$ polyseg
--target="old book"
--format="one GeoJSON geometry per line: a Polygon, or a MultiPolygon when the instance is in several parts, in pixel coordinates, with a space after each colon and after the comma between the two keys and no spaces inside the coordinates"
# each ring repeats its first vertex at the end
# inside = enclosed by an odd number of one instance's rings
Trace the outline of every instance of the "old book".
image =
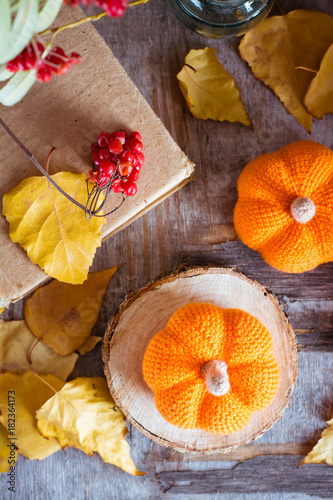
{"type": "MultiPolygon", "coordinates": [[[[57,36],[56,42],[69,52],[74,50],[82,55],[82,62],[65,75],[56,77],[51,83],[36,83],[21,102],[9,108],[0,105],[2,119],[44,167],[48,153],[53,146],[57,148],[52,157],[50,168],[50,174],[60,171],[87,172],[92,166],[90,145],[102,130],[111,131],[121,128],[140,131],[143,137],[145,160],[138,183],[138,193],[126,201],[118,211],[108,217],[103,229],[103,239],[108,238],[128,225],[185,184],[190,179],[194,166],[180,149],[118,62],[102,38],[91,24],[88,23],[73,30],[64,31],[57,36]]],[[[39,267],[31,262],[26,253],[18,244],[11,241],[8,234],[8,223],[1,215],[0,228],[1,247],[0,260],[0,307],[24,296],[49,278],[39,267]]],[[[1,174],[0,196],[9,191],[22,180],[27,177],[41,174],[5,132],[1,128],[0,133],[1,174]]],[[[56,21],[56,26],[60,26],[85,16],[81,10],[64,7],[56,21]]],[[[120,203],[121,195],[114,195],[109,198],[105,213],[120,203]]]]}

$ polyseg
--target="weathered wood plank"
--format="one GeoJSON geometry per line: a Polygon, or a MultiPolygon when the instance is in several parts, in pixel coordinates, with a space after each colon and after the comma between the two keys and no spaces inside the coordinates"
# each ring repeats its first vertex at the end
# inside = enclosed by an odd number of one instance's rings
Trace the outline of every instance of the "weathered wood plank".
{"type": "Polygon", "coordinates": [[[326,465],[314,465],[298,467],[301,457],[297,456],[286,456],[282,458],[278,456],[267,456],[263,457],[257,457],[245,462],[238,463],[232,469],[200,471],[185,470],[181,471],[163,472],[156,474],[156,478],[162,493],[167,493],[171,495],[183,493],[189,495],[207,493],[211,494],[220,493],[289,493],[302,493],[306,495],[315,495],[321,498],[332,498],[333,484],[333,477],[332,468],[326,465]]]}
{"type": "MultiPolygon", "coordinates": [[[[284,455],[294,455],[305,456],[313,447],[316,442],[302,443],[276,443],[254,442],[240,447],[235,450],[225,453],[217,453],[204,455],[199,453],[184,453],[182,456],[184,463],[199,462],[229,462],[250,460],[251,459],[260,456],[268,456],[272,455],[277,456],[281,456],[282,461],[284,455]]],[[[175,462],[179,462],[181,455],[173,449],[168,448],[167,452],[155,443],[154,442],[152,452],[155,458],[160,457],[160,463],[157,462],[155,464],[155,470],[161,470],[161,463],[165,464],[165,459],[170,463],[175,462]],[[156,466],[158,464],[158,469],[156,466]]]]}
{"type": "Polygon", "coordinates": [[[296,330],[296,335],[297,347],[299,351],[303,350],[307,352],[333,352],[333,334],[332,330],[328,331],[319,330],[314,330],[304,334],[296,330]]]}
{"type": "MultiPolygon", "coordinates": [[[[196,180],[139,220],[104,244],[98,251],[92,269],[101,270],[123,261],[123,266],[113,278],[105,298],[94,334],[103,334],[108,321],[125,296],[178,266],[183,259],[202,265],[210,263],[231,266],[258,280],[277,295],[303,345],[307,341],[302,336],[310,335],[311,350],[317,348],[314,344],[320,338],[322,347],[332,330],[332,263],[319,267],[316,271],[295,277],[274,271],[262,261],[261,257],[238,242],[229,244],[228,251],[220,244],[235,237],[232,221],[234,207],[237,197],[236,185],[238,176],[248,161],[261,154],[275,150],[294,140],[309,139],[309,135],[284,108],[271,91],[254,78],[250,70],[237,53],[238,39],[206,40],[182,27],[173,16],[164,0],[153,0],[142,6],[131,8],[123,19],[114,20],[104,19],[95,25],[134,82],[190,159],[197,164],[196,180]],[[189,112],[182,96],[175,75],[182,67],[185,54],[192,48],[201,48],[207,45],[216,48],[219,59],[233,75],[254,125],[253,129],[237,124],[196,120],[189,112]]],[[[242,448],[227,462],[213,456],[208,462],[200,457],[170,457],[167,448],[153,447],[150,441],[132,428],[129,437],[133,458],[140,469],[161,472],[162,489],[171,486],[166,496],[180,500],[274,500],[303,500],[311,494],[303,486],[305,472],[316,482],[322,475],[321,491],[332,499],[332,479],[326,480],[327,466],[307,466],[298,472],[297,465],[303,454],[324,428],[333,411],[332,354],[301,351],[298,355],[300,367],[297,384],[289,407],[280,421],[249,450],[242,448]],[[234,493],[224,492],[222,478],[215,493],[207,476],[203,483],[195,481],[187,488],[174,486],[184,472],[194,475],[198,468],[217,469],[222,465],[227,468],[246,457],[256,457],[251,469],[264,483],[266,473],[270,478],[280,461],[287,465],[282,474],[287,474],[294,487],[293,492],[251,492],[257,476],[249,475],[242,494],[235,479],[234,493]],[[260,450],[271,457],[258,457],[260,450]],[[288,463],[293,469],[288,472],[288,463]]],[[[0,476],[1,497],[5,500],[125,500],[154,500],[165,498],[152,473],[140,478],[134,478],[94,457],[89,457],[76,450],[68,449],[40,462],[31,462],[21,457],[18,464],[16,495],[7,492],[6,476],[0,476]]],[[[79,359],[72,377],[103,375],[99,347],[79,359]]],[[[279,6],[286,12],[295,8],[317,9],[333,14],[332,0],[279,0],[279,6]]],[[[326,116],[322,121],[314,120],[311,138],[332,148],[333,116],[326,116]]],[[[22,319],[23,305],[20,301],[4,317],[22,319]]],[[[103,78],[103,68],[96,68],[96,72],[103,78]]],[[[319,498],[318,491],[314,487],[313,496],[319,498]]],[[[226,470],[217,470],[221,478],[226,470]]],[[[79,30],[85,37],[85,28],[79,30]]]]}
{"type": "Polygon", "coordinates": [[[220,265],[226,267],[232,267],[236,270],[244,273],[258,281],[278,296],[285,297],[289,299],[305,301],[314,300],[333,300],[333,262],[322,265],[311,271],[299,274],[294,274],[284,273],[275,269],[267,264],[262,258],[259,253],[252,250],[238,240],[225,243],[208,251],[204,250],[201,252],[184,252],[182,256],[184,264],[195,265],[220,265]]]}

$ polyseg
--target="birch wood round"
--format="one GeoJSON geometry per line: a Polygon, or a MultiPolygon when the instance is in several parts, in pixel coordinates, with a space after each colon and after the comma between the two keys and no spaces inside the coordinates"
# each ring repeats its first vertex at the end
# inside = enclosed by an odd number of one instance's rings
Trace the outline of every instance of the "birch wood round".
{"type": "Polygon", "coordinates": [[[297,376],[297,359],[294,333],[276,298],[261,285],[241,274],[225,268],[194,268],[178,274],[174,274],[147,285],[125,301],[110,322],[106,332],[103,349],[105,371],[110,391],[115,401],[132,425],[145,435],[161,445],[169,446],[181,452],[189,451],[207,453],[230,451],[259,437],[279,419],[284,409],[288,405],[297,376]],[[224,308],[236,308],[244,310],[256,317],[269,331],[273,339],[274,353],[280,372],[280,379],[277,392],[270,406],[263,411],[254,413],[248,425],[240,431],[227,435],[213,435],[199,429],[189,430],[178,428],[166,421],[156,409],[153,393],[144,381],[142,368],[143,358],[148,344],[154,335],[166,326],[169,319],[178,308],[192,302],[208,302],[224,308]]]}

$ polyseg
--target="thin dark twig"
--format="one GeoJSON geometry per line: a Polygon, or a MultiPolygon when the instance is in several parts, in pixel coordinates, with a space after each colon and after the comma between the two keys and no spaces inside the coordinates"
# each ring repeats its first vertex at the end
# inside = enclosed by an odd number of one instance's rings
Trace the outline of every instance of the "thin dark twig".
{"type": "Polygon", "coordinates": [[[21,149],[24,153],[34,164],[47,179],[53,184],[55,188],[69,200],[73,203],[80,208],[85,211],[85,207],[83,205],[73,198],[60,187],[44,169],[35,158],[34,156],[23,144],[3,121],[0,117],[0,124],[6,131],[14,141],[21,149]]]}
{"type": "Polygon", "coordinates": [[[92,215],[95,212],[96,208],[101,192],[101,190],[97,189],[93,197],[90,210],[92,215]]]}

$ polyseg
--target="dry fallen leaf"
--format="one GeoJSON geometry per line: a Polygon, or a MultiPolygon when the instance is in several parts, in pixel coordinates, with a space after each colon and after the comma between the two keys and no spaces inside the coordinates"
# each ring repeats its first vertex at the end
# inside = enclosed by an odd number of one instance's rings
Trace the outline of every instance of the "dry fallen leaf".
{"type": "Polygon", "coordinates": [[[78,348],[78,351],[80,355],[84,355],[88,352],[92,350],[97,344],[103,340],[103,337],[93,336],[89,336],[87,340],[78,348]]]}
{"type": "MultiPolygon", "coordinates": [[[[38,376],[31,372],[26,372],[22,375],[7,372],[4,374],[0,374],[0,422],[6,426],[8,421],[8,407],[9,395],[14,398],[15,416],[16,414],[14,434],[10,436],[18,438],[15,441],[19,453],[30,459],[42,459],[52,454],[61,448],[58,442],[55,438],[46,439],[39,433],[35,414],[38,409],[59,390],[63,387],[64,382],[52,375],[42,376],[38,376]],[[55,391],[48,386],[51,385],[55,391]],[[45,384],[44,379],[49,385],[45,384]]],[[[13,398],[9,400],[13,403],[13,398]]]]}
{"type": "Polygon", "coordinates": [[[27,324],[34,335],[47,345],[63,356],[67,356],[86,342],[97,319],[105,292],[108,286],[109,281],[119,267],[117,267],[94,273],[89,273],[88,279],[81,285],[72,285],[53,281],[37,290],[30,298],[26,300],[24,313],[27,324]]]}
{"type": "Polygon", "coordinates": [[[333,465],[333,418],[327,422],[327,428],[322,432],[321,437],[316,445],[300,463],[300,465],[314,463],[325,463],[329,465],[333,465]]]}
{"type": "MultiPolygon", "coordinates": [[[[105,221],[104,217],[95,217],[86,221],[84,211],[65,198],[55,187],[51,185],[46,177],[40,176],[25,179],[3,197],[3,214],[9,223],[9,233],[12,240],[19,243],[26,251],[32,262],[36,263],[50,276],[65,282],[75,284],[83,283],[86,278],[96,250],[101,244],[101,227],[105,221]]],[[[67,172],[60,172],[51,176],[58,185],[80,203],[85,206],[87,200],[86,175],[67,172]]]]}
{"type": "Polygon", "coordinates": [[[66,384],[61,391],[44,404],[41,409],[37,411],[38,428],[44,437],[57,437],[63,449],[68,446],[75,447],[90,455],[97,451],[105,462],[113,464],[134,475],[140,475],[129,454],[130,448],[125,439],[127,432],[124,416],[112,399],[108,390],[106,380],[100,377],[92,378],[78,378],[66,384]]]}
{"type": "Polygon", "coordinates": [[[0,320],[0,372],[9,371],[21,374],[25,371],[31,369],[40,374],[51,374],[65,381],[72,371],[76,362],[78,355],[74,353],[66,357],[58,354],[52,349],[41,342],[36,342],[36,338],[31,332],[24,321],[4,321],[0,320]],[[29,354],[31,359],[31,365],[29,361],[29,354]]]}
{"type": "Polygon", "coordinates": [[[316,118],[321,119],[326,114],[333,113],[333,43],[326,52],[321,62],[320,68],[316,75],[312,80],[310,84],[304,99],[304,103],[309,113],[311,113],[316,118]]]}
{"type": "Polygon", "coordinates": [[[239,121],[245,125],[251,125],[251,124],[240,98],[239,92],[235,85],[233,78],[229,76],[221,63],[217,60],[215,48],[206,47],[205,49],[191,50],[185,58],[185,63],[182,69],[177,76],[181,90],[192,114],[197,118],[206,119],[210,118],[214,120],[223,121],[235,122],[239,121]]]}
{"type": "Polygon", "coordinates": [[[9,471],[11,466],[11,465],[15,465],[13,463],[9,463],[9,459],[10,460],[14,459],[15,462],[17,458],[17,454],[16,452],[14,457],[10,457],[10,448],[6,445],[10,444],[10,439],[8,440],[7,438],[8,434],[6,429],[1,423],[0,426],[0,473],[9,471]]]}
{"type": "Polygon", "coordinates": [[[303,105],[303,100],[314,73],[295,68],[302,66],[315,71],[319,69],[320,63],[326,51],[333,41],[333,17],[323,12],[306,10],[294,10],[286,15],[267,18],[243,37],[239,47],[241,56],[250,66],[255,76],[269,86],[281,100],[288,111],[296,117],[297,121],[310,133],[312,118],[303,105]]]}

